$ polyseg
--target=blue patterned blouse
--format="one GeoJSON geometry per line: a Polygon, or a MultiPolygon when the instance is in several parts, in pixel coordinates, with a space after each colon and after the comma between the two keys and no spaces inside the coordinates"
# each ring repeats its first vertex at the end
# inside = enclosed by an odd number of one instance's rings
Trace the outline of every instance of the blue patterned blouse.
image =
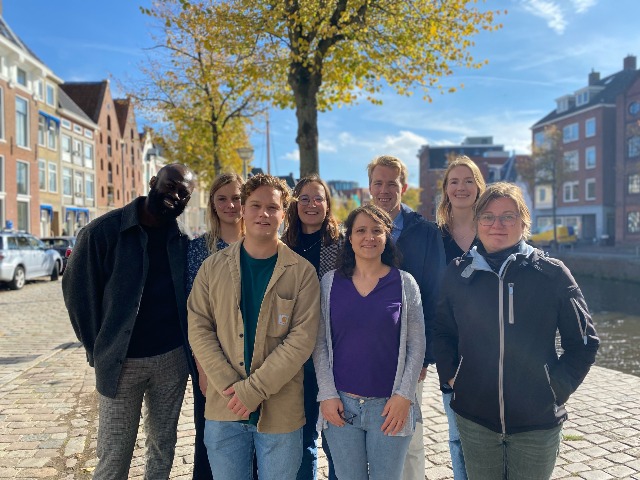
{"type": "MultiPolygon", "coordinates": [[[[208,258],[211,254],[207,245],[207,233],[190,241],[188,246],[187,255],[187,279],[186,292],[187,296],[190,294],[194,281],[200,267],[206,258],[208,258]]],[[[221,239],[219,239],[216,245],[218,251],[225,248],[229,245],[221,239]]]]}

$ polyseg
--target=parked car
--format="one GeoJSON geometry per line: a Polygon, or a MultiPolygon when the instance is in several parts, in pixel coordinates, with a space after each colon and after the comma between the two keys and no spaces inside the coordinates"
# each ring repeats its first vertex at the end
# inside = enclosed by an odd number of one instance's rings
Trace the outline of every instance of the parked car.
{"type": "Polygon", "coordinates": [[[21,289],[27,281],[38,277],[49,276],[52,281],[58,280],[63,260],[57,251],[46,246],[42,241],[30,234],[3,229],[0,233],[0,282],[5,282],[14,290],[21,289]]]}
{"type": "Polygon", "coordinates": [[[575,245],[577,241],[577,237],[574,228],[571,226],[566,226],[558,225],[556,228],[556,239],[554,240],[553,228],[550,226],[542,230],[533,233],[528,242],[538,247],[554,247],[557,245],[575,245]],[[555,240],[556,245],[553,244],[555,240]]]}
{"type": "Polygon", "coordinates": [[[54,237],[45,237],[41,239],[48,247],[58,251],[62,259],[62,267],[60,271],[61,275],[64,271],[67,263],[68,257],[76,241],[76,236],[56,236],[54,237]]]}

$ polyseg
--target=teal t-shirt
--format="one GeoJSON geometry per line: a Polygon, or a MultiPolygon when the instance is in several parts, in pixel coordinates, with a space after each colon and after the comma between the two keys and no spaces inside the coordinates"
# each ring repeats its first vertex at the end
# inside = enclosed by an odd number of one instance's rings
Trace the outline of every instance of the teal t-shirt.
{"type": "MultiPolygon", "coordinates": [[[[273,273],[277,259],[277,253],[266,259],[256,259],[251,257],[242,245],[240,255],[241,279],[241,297],[240,306],[244,324],[244,358],[245,370],[248,376],[251,370],[251,365],[259,314],[264,296],[268,285],[273,273]]],[[[249,415],[248,423],[256,425],[259,417],[259,409],[249,415]]]]}

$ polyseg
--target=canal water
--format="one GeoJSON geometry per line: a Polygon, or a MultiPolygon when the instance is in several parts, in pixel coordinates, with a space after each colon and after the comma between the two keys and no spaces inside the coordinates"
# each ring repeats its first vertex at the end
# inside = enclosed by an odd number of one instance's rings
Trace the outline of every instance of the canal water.
{"type": "Polygon", "coordinates": [[[592,315],[601,344],[596,361],[596,365],[634,375],[640,376],[640,284],[598,279],[587,277],[575,277],[581,288],[592,315]]]}

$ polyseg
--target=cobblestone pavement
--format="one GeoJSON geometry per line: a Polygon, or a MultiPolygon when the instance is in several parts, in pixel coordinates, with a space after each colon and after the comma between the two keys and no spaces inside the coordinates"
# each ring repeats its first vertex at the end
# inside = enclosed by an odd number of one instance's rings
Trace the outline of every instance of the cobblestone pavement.
{"type": "MultiPolygon", "coordinates": [[[[77,342],[68,320],[62,299],[60,282],[44,282],[29,283],[19,292],[0,290],[0,478],[31,478],[90,479],[95,463],[95,442],[97,427],[95,383],[92,369],[88,367],[83,349],[77,342]]],[[[640,378],[595,366],[569,404],[570,420],[564,425],[564,438],[553,479],[581,478],[591,480],[620,479],[640,479],[640,378]]],[[[433,371],[429,372],[423,405],[426,460],[426,479],[452,479],[447,440],[447,425],[433,371]]],[[[193,426],[191,394],[188,390],[180,419],[176,454],[171,479],[186,479],[191,477],[193,426]]],[[[130,478],[143,479],[144,433],[141,428],[130,474],[130,478]]],[[[321,456],[319,478],[326,479],[326,460],[321,456]]]]}

